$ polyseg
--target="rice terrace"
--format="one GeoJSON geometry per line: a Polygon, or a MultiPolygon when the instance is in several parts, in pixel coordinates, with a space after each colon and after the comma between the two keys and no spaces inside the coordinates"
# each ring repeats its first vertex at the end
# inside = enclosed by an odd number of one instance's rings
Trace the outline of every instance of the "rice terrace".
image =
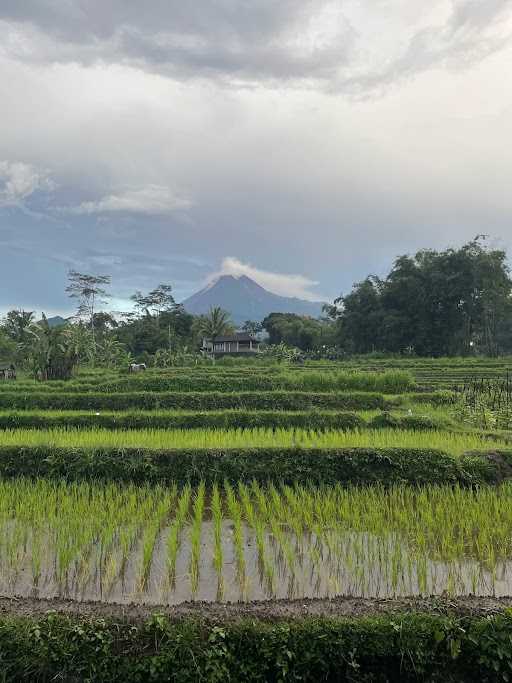
{"type": "Polygon", "coordinates": [[[133,376],[122,370],[81,370],[69,381],[41,383],[26,376],[0,383],[0,595],[22,601],[21,605],[65,605],[111,607],[111,616],[124,609],[192,610],[196,604],[205,615],[225,604],[227,625],[232,607],[257,606],[268,615],[275,609],[328,612],[342,596],[346,605],[357,599],[368,601],[365,611],[397,609],[401,599],[432,605],[468,603],[473,611],[512,593],[512,425],[489,425],[494,394],[486,390],[479,402],[466,398],[506,376],[509,360],[361,360],[283,365],[258,359],[241,363],[217,362],[194,366],[151,370],[133,376]]]}

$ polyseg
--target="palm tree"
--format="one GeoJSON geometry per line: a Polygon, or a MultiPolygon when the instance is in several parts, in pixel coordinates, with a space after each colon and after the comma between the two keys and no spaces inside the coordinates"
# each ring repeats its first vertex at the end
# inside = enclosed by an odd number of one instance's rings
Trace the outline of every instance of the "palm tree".
{"type": "Polygon", "coordinates": [[[219,307],[212,307],[207,315],[203,317],[200,327],[201,333],[207,338],[211,339],[213,348],[214,348],[216,338],[221,335],[229,332],[234,328],[230,318],[230,314],[226,311],[219,307]]]}
{"type": "Polygon", "coordinates": [[[27,329],[26,341],[20,344],[20,350],[25,354],[31,367],[34,377],[41,380],[64,379],[69,379],[78,360],[76,349],[69,338],[67,330],[59,327],[53,328],[49,325],[46,317],[43,313],[43,319],[38,323],[31,323],[27,329]]]}

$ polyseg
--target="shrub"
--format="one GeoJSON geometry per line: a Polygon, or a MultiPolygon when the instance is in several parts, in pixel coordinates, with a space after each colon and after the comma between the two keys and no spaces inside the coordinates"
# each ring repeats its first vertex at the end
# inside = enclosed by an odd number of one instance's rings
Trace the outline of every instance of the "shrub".
{"type": "Polygon", "coordinates": [[[379,681],[383,683],[430,681],[485,683],[510,680],[512,673],[512,618],[506,612],[490,616],[475,615],[463,617],[446,614],[412,612],[348,618],[313,617],[274,621],[244,620],[213,623],[189,617],[174,621],[158,613],[146,621],[117,618],[104,619],[51,613],[37,618],[1,616],[0,621],[0,647],[3,681],[48,681],[53,680],[133,683],[171,681],[182,683],[240,681],[379,681]]]}

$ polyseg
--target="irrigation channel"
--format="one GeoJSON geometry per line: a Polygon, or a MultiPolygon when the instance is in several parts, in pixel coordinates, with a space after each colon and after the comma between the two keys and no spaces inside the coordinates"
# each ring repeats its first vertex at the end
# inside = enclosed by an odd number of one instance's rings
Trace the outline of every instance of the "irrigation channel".
{"type": "Polygon", "coordinates": [[[436,594],[498,596],[512,594],[512,484],[473,490],[445,487],[356,488],[259,485],[255,483],[207,487],[167,487],[18,480],[0,482],[0,594],[40,598],[56,597],[121,603],[176,604],[189,600],[220,601],[244,601],[281,598],[348,596],[377,598],[436,594]]]}

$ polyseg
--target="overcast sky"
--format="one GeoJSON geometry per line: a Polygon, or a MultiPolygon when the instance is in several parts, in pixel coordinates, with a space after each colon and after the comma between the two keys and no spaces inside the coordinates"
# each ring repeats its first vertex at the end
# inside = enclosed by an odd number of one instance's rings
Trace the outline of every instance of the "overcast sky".
{"type": "Polygon", "coordinates": [[[512,249],[512,1],[503,0],[150,0],[0,0],[0,310],[15,307],[66,313],[70,308],[64,292],[68,269],[112,275],[112,290],[118,300],[162,282],[172,283],[178,300],[193,293],[215,272],[246,273],[277,293],[330,300],[370,273],[385,274],[395,256],[425,247],[457,246],[481,233],[490,234],[490,244],[512,249]]]}

